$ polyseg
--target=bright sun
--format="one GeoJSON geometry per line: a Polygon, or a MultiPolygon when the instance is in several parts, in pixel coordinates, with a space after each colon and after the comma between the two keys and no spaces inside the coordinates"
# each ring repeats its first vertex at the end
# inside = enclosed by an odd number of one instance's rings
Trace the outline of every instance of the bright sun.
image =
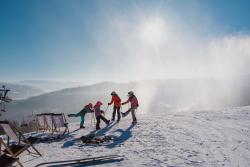
{"type": "Polygon", "coordinates": [[[142,42],[147,45],[156,46],[162,45],[164,43],[167,31],[166,25],[164,20],[163,19],[159,17],[155,17],[148,20],[143,21],[140,25],[139,28],[139,35],[142,42]]]}

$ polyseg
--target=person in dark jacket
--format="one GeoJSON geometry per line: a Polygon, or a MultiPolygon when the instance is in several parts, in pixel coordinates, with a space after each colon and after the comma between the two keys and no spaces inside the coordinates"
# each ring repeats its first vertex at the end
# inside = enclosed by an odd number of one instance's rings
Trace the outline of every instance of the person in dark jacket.
{"type": "Polygon", "coordinates": [[[121,116],[120,110],[121,106],[121,100],[117,93],[114,91],[112,92],[111,93],[112,98],[110,103],[108,103],[108,105],[112,105],[114,103],[113,109],[112,120],[113,122],[115,119],[116,112],[118,117],[117,122],[121,121],[120,120],[121,116]]]}
{"type": "Polygon", "coordinates": [[[127,116],[131,111],[133,121],[132,124],[138,123],[137,122],[137,121],[135,113],[136,110],[139,106],[139,104],[136,96],[135,96],[133,91],[129,91],[131,92],[128,92],[128,96],[129,96],[128,100],[122,103],[122,105],[124,105],[130,102],[131,106],[125,113],[122,113],[122,117],[123,117],[127,116]]]}
{"type": "Polygon", "coordinates": [[[90,103],[84,107],[81,111],[76,114],[69,114],[68,117],[80,117],[81,118],[80,127],[81,128],[86,128],[84,127],[85,115],[88,113],[94,112],[92,103],[90,103]]]}
{"type": "Polygon", "coordinates": [[[94,107],[95,116],[97,121],[96,124],[96,130],[99,130],[100,128],[100,121],[102,120],[108,125],[110,122],[110,120],[108,120],[101,114],[104,114],[104,111],[102,110],[101,109],[102,102],[98,101],[97,101],[94,107]]]}

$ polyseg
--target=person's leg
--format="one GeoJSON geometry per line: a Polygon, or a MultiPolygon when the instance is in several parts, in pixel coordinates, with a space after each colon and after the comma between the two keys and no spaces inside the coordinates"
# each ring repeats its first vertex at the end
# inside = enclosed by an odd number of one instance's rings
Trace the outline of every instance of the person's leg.
{"type": "Polygon", "coordinates": [[[68,114],[68,117],[77,117],[79,115],[75,114],[68,114]]]}
{"type": "Polygon", "coordinates": [[[97,120],[96,125],[96,130],[99,130],[100,128],[100,116],[97,116],[96,119],[97,120]]]}
{"type": "Polygon", "coordinates": [[[133,123],[137,122],[137,121],[136,117],[135,112],[137,110],[133,109],[132,108],[131,113],[133,121],[133,123]]]}
{"type": "Polygon", "coordinates": [[[122,113],[122,117],[125,117],[131,112],[132,108],[131,108],[126,111],[127,112],[122,113]]]}
{"type": "Polygon", "coordinates": [[[119,123],[121,116],[120,107],[117,107],[118,120],[117,120],[119,123]]]}
{"type": "Polygon", "coordinates": [[[104,116],[100,115],[100,119],[101,119],[107,124],[109,124],[110,121],[105,118],[104,116]]]}
{"type": "Polygon", "coordinates": [[[79,118],[81,118],[80,127],[81,128],[86,128],[84,127],[85,115],[83,115],[79,118]]]}
{"type": "Polygon", "coordinates": [[[113,108],[112,121],[116,120],[115,119],[116,111],[116,107],[113,108]]]}

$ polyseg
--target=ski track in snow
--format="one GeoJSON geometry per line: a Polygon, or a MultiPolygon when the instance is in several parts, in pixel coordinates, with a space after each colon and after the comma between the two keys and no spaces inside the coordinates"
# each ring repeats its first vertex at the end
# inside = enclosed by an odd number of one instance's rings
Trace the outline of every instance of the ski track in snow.
{"type": "MultiPolygon", "coordinates": [[[[98,132],[99,135],[110,135],[114,136],[114,142],[98,145],[86,145],[75,139],[87,134],[94,129],[88,126],[91,124],[86,124],[87,128],[72,133],[66,138],[60,141],[47,143],[36,144],[36,146],[43,156],[38,158],[27,155],[23,155],[21,159],[25,166],[34,166],[40,163],[50,161],[84,158],[95,156],[100,156],[110,154],[119,154],[124,156],[124,161],[96,165],[99,166],[120,166],[137,167],[146,166],[169,167],[244,167],[250,166],[250,107],[241,107],[215,111],[177,111],[163,113],[145,114],[141,114],[137,116],[139,121],[135,126],[131,125],[131,117],[129,116],[121,120],[119,124],[114,123],[98,132]]],[[[71,130],[77,129],[79,123],[72,123],[70,126],[71,130]]],[[[80,167],[81,165],[74,166],[80,167]]]]}

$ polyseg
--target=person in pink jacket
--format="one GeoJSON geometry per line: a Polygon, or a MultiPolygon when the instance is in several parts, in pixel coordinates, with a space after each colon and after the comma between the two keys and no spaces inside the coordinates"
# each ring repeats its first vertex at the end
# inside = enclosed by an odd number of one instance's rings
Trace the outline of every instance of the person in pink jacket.
{"type": "Polygon", "coordinates": [[[108,125],[110,122],[110,120],[107,120],[102,114],[105,112],[102,110],[101,109],[102,102],[98,101],[97,101],[94,107],[95,116],[97,121],[96,124],[96,130],[99,130],[100,128],[100,121],[102,120],[108,125]]]}
{"type": "Polygon", "coordinates": [[[128,92],[128,96],[129,96],[128,100],[122,103],[122,105],[126,104],[130,102],[131,106],[126,112],[122,113],[122,117],[123,117],[127,116],[131,111],[133,121],[132,124],[138,123],[137,122],[137,120],[135,115],[135,111],[139,106],[139,104],[136,96],[135,96],[133,91],[129,91],[131,92],[128,92]]]}

